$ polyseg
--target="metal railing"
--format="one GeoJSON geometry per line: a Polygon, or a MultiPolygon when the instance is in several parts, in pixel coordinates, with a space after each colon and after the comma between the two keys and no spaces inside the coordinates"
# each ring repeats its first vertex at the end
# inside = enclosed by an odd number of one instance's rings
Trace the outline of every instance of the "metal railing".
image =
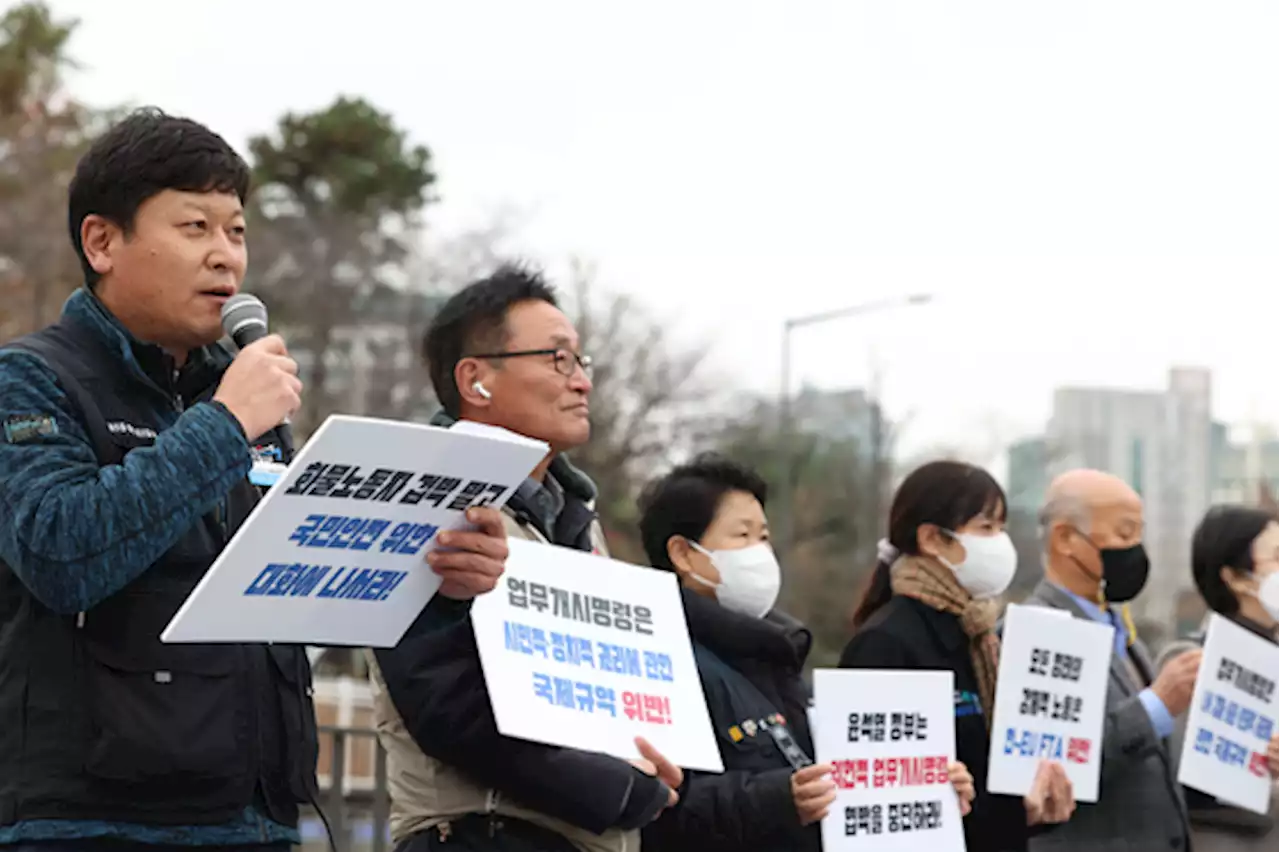
{"type": "Polygon", "coordinates": [[[319,729],[322,745],[327,740],[329,745],[328,784],[322,784],[319,804],[337,852],[355,852],[364,845],[356,844],[353,832],[358,816],[365,815],[372,829],[370,843],[371,852],[386,852],[388,845],[388,830],[390,801],[387,784],[387,756],[373,729],[323,725],[319,729]],[[372,740],[374,755],[372,786],[351,783],[354,779],[348,773],[348,743],[372,740]]]}

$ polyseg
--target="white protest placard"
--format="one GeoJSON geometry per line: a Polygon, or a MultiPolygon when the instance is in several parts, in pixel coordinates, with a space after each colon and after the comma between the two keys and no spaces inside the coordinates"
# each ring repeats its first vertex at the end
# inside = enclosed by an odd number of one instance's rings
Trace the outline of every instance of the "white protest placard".
{"type": "Polygon", "coordinates": [[[987,788],[989,792],[1022,796],[1029,793],[1041,760],[1061,762],[1071,780],[1076,802],[1097,802],[1106,692],[1114,640],[1114,628],[1082,619],[1066,618],[1047,608],[1010,604],[1005,615],[991,734],[991,746],[987,788]]]}
{"type": "Polygon", "coordinates": [[[441,580],[424,562],[438,531],[466,528],[465,509],[479,505],[501,506],[547,453],[547,445],[497,429],[484,433],[349,416],[332,416],[324,422],[240,528],[162,633],[164,642],[270,642],[371,647],[393,647],[435,593],[441,580]]]}
{"type": "Polygon", "coordinates": [[[638,756],[634,738],[642,735],[674,763],[686,768],[720,772],[723,768],[694,659],[675,573],[644,568],[563,547],[512,539],[504,580],[497,590],[474,600],[471,618],[498,730],[508,736],[633,759],[638,756]]]}
{"type": "Polygon", "coordinates": [[[965,846],[958,801],[949,779],[948,764],[955,758],[954,677],[950,671],[815,670],[814,739],[817,762],[833,764],[838,797],[821,826],[824,851],[855,850],[862,852],[895,852],[924,849],[934,852],[963,852],[965,846]]]}
{"type": "Polygon", "coordinates": [[[1262,814],[1268,813],[1272,785],[1267,758],[1267,749],[1280,714],[1280,699],[1276,686],[1280,655],[1276,645],[1213,613],[1210,622],[1187,724],[1177,781],[1229,803],[1262,814]]]}

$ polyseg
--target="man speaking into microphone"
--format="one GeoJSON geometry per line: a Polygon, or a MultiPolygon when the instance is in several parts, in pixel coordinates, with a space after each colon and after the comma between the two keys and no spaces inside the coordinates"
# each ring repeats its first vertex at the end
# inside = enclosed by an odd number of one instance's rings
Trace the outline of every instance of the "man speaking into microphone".
{"type": "MultiPolygon", "coordinates": [[[[233,360],[220,345],[222,307],[241,287],[247,260],[244,206],[250,169],[221,137],[196,122],[148,110],[132,114],[100,137],[79,162],[69,190],[68,231],[86,278],[56,324],[0,349],[0,787],[0,849],[80,850],[191,847],[280,850],[298,842],[299,805],[315,798],[316,729],[305,650],[283,645],[164,645],[158,636],[261,496],[249,480],[255,442],[285,422],[301,401],[297,367],[277,335],[250,341],[233,360]]],[[[432,566],[455,585],[487,592],[501,573],[506,547],[500,517],[489,509],[476,533],[461,535],[456,550],[432,566]]]]}

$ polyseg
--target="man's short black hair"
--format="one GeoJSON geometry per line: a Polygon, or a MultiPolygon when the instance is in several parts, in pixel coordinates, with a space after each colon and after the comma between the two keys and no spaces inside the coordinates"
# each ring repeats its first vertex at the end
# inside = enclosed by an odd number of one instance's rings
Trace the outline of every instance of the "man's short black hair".
{"type": "Polygon", "coordinates": [[[667,551],[667,542],[673,536],[681,536],[692,542],[700,541],[713,521],[725,496],[733,491],[751,494],[764,506],[767,500],[767,484],[755,471],[715,453],[704,453],[649,484],[644,490],[639,501],[641,510],[640,528],[643,545],[651,566],[669,570],[675,570],[667,551]]]}
{"type": "Polygon", "coordinates": [[[1255,568],[1252,550],[1253,543],[1276,518],[1274,513],[1258,508],[1236,505],[1219,505],[1210,508],[1195,530],[1192,539],[1192,568],[1194,580],[1206,603],[1213,611],[1229,616],[1238,612],[1238,599],[1221,577],[1221,568],[1226,567],[1240,574],[1252,574],[1255,568]]]}
{"type": "Polygon", "coordinates": [[[135,214],[145,201],[165,190],[235,193],[244,202],[249,191],[250,168],[222,137],[191,119],[171,116],[155,108],[143,108],[132,113],[102,134],[79,160],[68,194],[68,228],[88,284],[94,285],[99,277],[88,263],[81,240],[81,224],[88,215],[100,215],[128,232],[133,227],[135,214]]]}
{"type": "Polygon", "coordinates": [[[461,398],[455,377],[455,367],[462,358],[475,354],[495,353],[504,350],[508,336],[505,323],[508,312],[513,305],[528,301],[542,301],[558,307],[558,302],[553,288],[546,283],[540,272],[522,265],[509,263],[503,265],[487,277],[473,282],[451,297],[434,318],[424,337],[423,352],[436,396],[447,413],[455,417],[460,416],[461,398]]]}

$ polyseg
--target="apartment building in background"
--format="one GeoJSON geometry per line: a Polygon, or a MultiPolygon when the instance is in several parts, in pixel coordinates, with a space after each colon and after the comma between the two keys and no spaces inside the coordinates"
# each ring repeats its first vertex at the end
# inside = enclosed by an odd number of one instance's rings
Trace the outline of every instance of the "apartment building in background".
{"type": "Polygon", "coordinates": [[[1264,504],[1280,495],[1280,445],[1275,424],[1252,423],[1233,428],[1221,423],[1213,423],[1211,436],[1214,471],[1211,499],[1212,503],[1264,504]]]}
{"type": "Polygon", "coordinates": [[[1043,435],[1029,437],[1013,443],[1007,451],[1007,479],[1006,492],[1009,502],[1009,514],[1019,513],[1033,518],[1038,515],[1049,481],[1051,455],[1048,441],[1043,435]]]}

